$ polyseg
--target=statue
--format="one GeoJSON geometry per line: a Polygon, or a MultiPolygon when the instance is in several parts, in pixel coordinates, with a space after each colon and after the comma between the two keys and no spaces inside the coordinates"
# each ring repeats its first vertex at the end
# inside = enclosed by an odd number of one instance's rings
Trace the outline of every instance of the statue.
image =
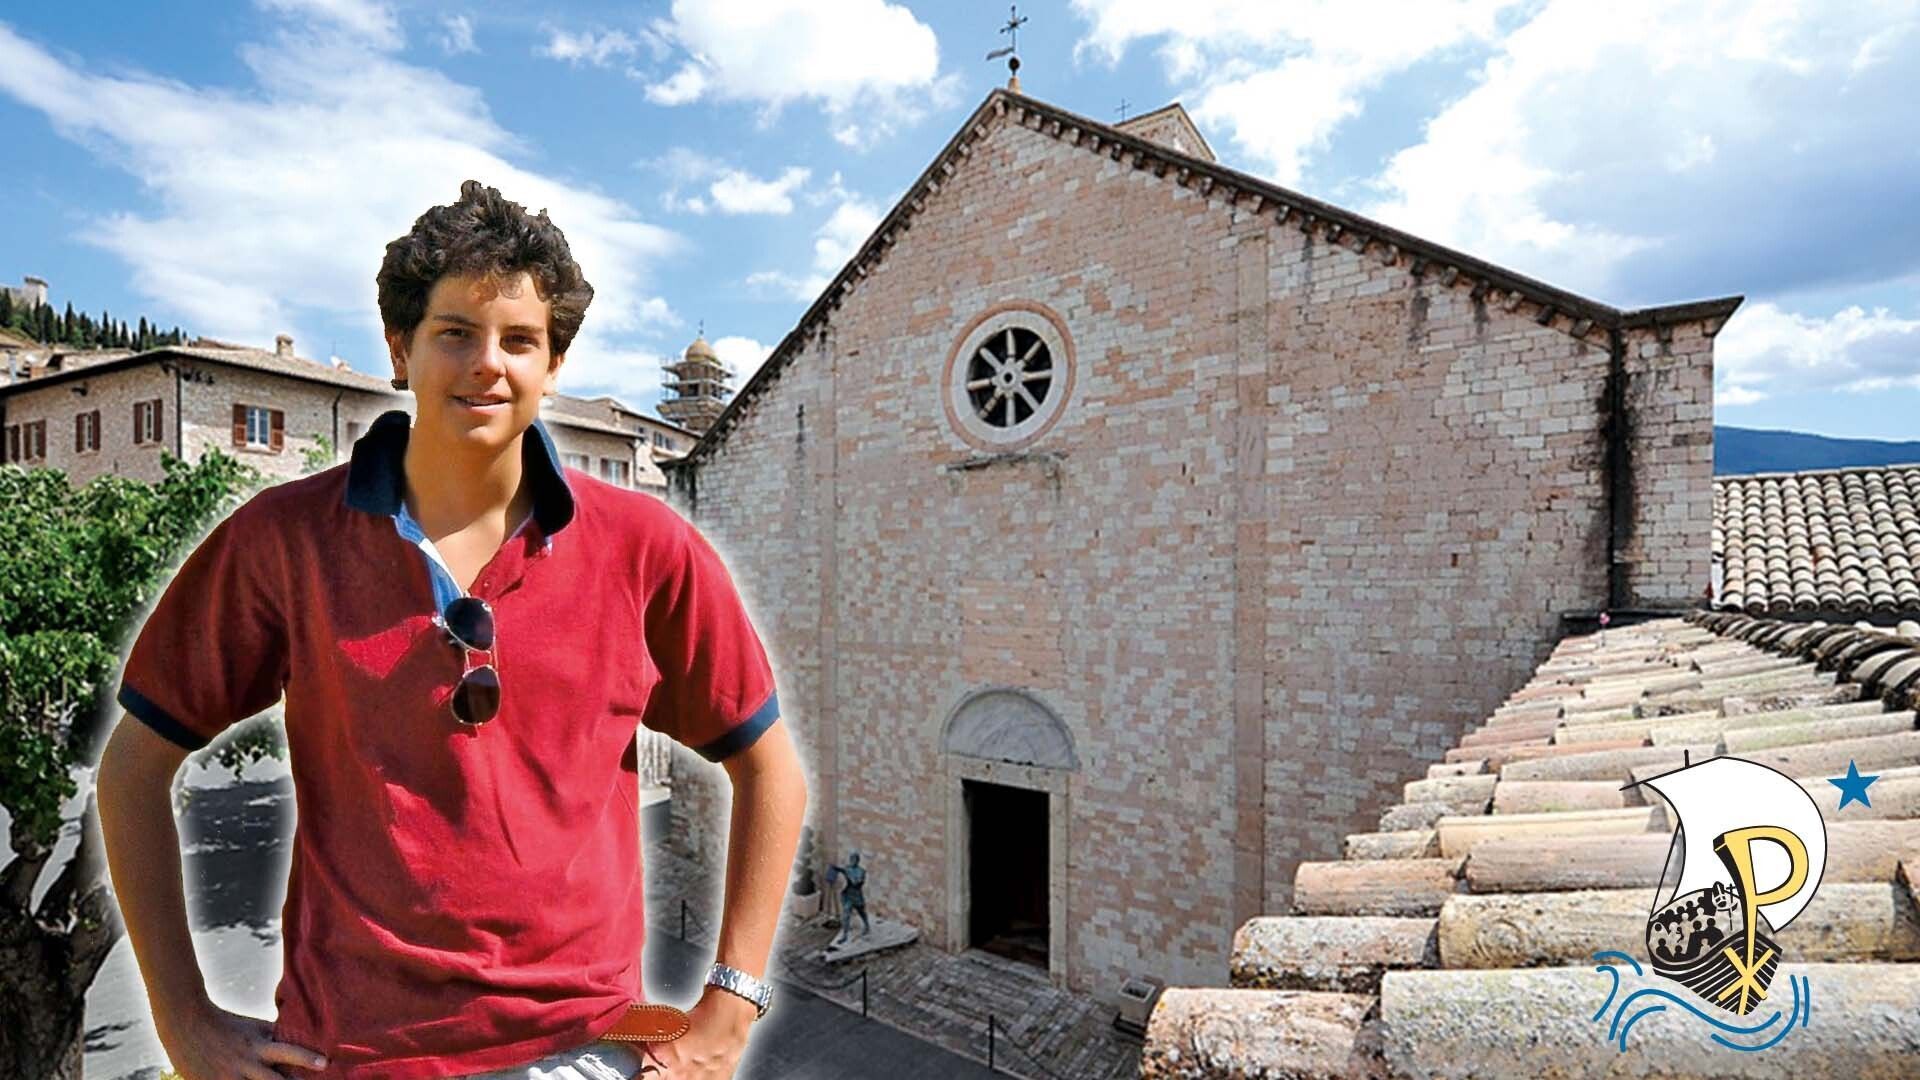
{"type": "Polygon", "coordinates": [[[844,875],[847,882],[841,892],[841,931],[832,944],[837,945],[850,936],[852,913],[857,911],[864,925],[862,937],[871,936],[872,926],[867,914],[863,890],[867,872],[860,866],[860,855],[857,850],[850,853],[848,866],[830,865],[827,872],[827,883],[831,885],[835,872],[844,875]]]}

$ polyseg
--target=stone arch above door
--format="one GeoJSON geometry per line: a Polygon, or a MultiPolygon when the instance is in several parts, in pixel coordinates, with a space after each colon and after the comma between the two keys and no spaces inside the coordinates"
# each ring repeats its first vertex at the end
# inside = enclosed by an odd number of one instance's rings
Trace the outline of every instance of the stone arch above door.
{"type": "Polygon", "coordinates": [[[971,694],[957,706],[945,724],[942,748],[949,753],[990,761],[1072,771],[1079,769],[1072,735],[1060,718],[1032,694],[1019,689],[1002,687],[982,690],[971,694]]]}

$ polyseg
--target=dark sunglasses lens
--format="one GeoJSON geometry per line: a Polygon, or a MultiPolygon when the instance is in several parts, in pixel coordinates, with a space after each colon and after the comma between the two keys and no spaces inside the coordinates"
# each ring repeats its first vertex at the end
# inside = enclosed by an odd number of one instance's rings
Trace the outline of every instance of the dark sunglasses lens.
{"type": "Polygon", "coordinates": [[[449,631],[461,641],[473,648],[481,650],[492,650],[494,642],[494,625],[493,614],[485,601],[472,597],[461,597],[448,604],[444,617],[449,631]]]}
{"type": "Polygon", "coordinates": [[[484,666],[467,673],[458,684],[452,699],[452,709],[456,719],[469,724],[480,724],[492,719],[498,711],[500,700],[500,685],[497,673],[491,666],[484,666]]]}

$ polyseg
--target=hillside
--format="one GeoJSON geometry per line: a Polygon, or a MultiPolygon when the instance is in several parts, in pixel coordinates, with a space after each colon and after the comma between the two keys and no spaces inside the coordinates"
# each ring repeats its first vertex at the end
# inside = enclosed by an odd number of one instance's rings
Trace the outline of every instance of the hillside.
{"type": "Polygon", "coordinates": [[[1715,475],[1734,475],[1761,472],[1783,472],[1920,462],[1920,441],[1890,441],[1828,437],[1794,432],[1749,429],[1715,425],[1715,475]]]}

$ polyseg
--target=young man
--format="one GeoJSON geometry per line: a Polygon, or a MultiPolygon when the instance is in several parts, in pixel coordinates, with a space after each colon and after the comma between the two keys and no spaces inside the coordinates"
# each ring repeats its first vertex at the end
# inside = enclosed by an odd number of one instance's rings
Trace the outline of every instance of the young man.
{"type": "Polygon", "coordinates": [[[431,208],[389,249],[377,283],[397,386],[414,391],[416,414],[385,413],[354,446],[350,463],[262,491],[216,527],[186,561],[134,641],[118,699],[136,723],[120,723],[102,757],[97,785],[110,871],[164,1048],[184,1080],[260,1080],[279,1075],[382,1080],[464,1077],[731,1077],[768,992],[762,981],[804,810],[806,787],[778,708],[769,661],[717,552],[663,501],[565,469],[539,416],[592,294],[557,227],[470,180],[455,205],[431,208]],[[273,1023],[222,1011],[208,999],[189,938],[169,785],[186,754],[283,696],[298,815],[283,918],[284,966],[273,1023]],[[727,768],[734,792],[724,911],[709,983],[680,1039],[648,1047],[600,1038],[622,1030],[642,992],[643,913],[635,726],[662,731],[727,768]]]}

